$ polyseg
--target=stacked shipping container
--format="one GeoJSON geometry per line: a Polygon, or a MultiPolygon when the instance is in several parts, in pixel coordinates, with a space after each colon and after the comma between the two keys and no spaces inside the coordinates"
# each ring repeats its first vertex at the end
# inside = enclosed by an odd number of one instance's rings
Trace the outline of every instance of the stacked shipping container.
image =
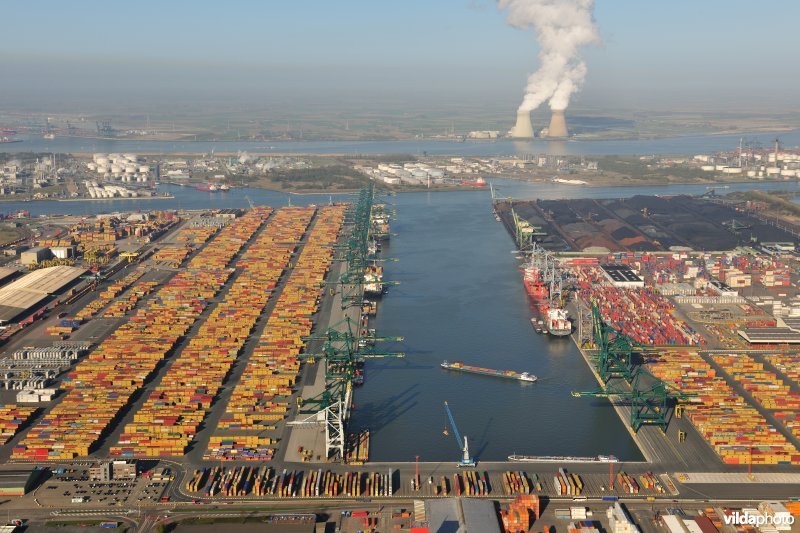
{"type": "MultiPolygon", "coordinates": [[[[213,400],[250,334],[284,270],[288,267],[294,250],[314,214],[315,208],[282,208],[269,222],[264,230],[247,249],[236,265],[243,271],[233,281],[229,291],[183,350],[134,417],[134,421],[126,426],[117,446],[111,448],[111,454],[135,457],[182,455],[210,409],[213,400]]],[[[248,227],[240,227],[240,233],[228,242],[231,247],[239,240],[246,241],[252,233],[248,227]]],[[[257,439],[269,444],[271,439],[257,439]]]]}
{"type": "Polygon", "coordinates": [[[598,266],[573,265],[571,269],[576,278],[580,297],[586,304],[596,303],[606,323],[644,345],[698,345],[704,342],[701,336],[683,321],[673,316],[674,306],[662,295],[651,288],[618,288],[611,285],[598,266]]]}
{"type": "Polygon", "coordinates": [[[38,460],[56,460],[87,456],[92,448],[104,437],[120,411],[151,376],[160,362],[166,357],[197,320],[207,305],[208,300],[219,292],[231,274],[230,269],[225,268],[249,238],[264,222],[271,212],[268,208],[251,211],[226,228],[197,255],[187,270],[178,274],[156,293],[151,301],[110,336],[63,380],[67,392],[60,402],[35,426],[12,452],[13,459],[38,460]]]}
{"type": "Polygon", "coordinates": [[[20,428],[35,412],[37,408],[20,406],[8,404],[0,407],[0,440],[0,444],[5,444],[18,432],[20,428]]]}
{"type": "MultiPolygon", "coordinates": [[[[223,417],[218,424],[218,433],[237,443],[235,455],[252,459],[270,459],[273,451],[265,448],[240,447],[248,435],[259,434],[284,418],[300,366],[299,354],[304,345],[303,338],[311,332],[312,325],[311,316],[315,313],[324,290],[324,278],[333,260],[333,249],[343,222],[346,208],[342,205],[321,207],[315,223],[309,234],[308,240],[292,271],[242,376],[232,394],[223,417]]],[[[210,448],[206,458],[218,458],[226,456],[227,450],[210,448]]]]}
{"type": "Polygon", "coordinates": [[[693,424],[724,462],[731,464],[748,464],[752,459],[752,464],[773,464],[789,462],[800,465],[800,454],[777,429],[768,423],[763,416],[732,389],[723,378],[717,376],[715,371],[697,352],[667,352],[655,357],[656,361],[648,364],[653,374],[683,391],[695,395],[691,402],[684,404],[685,412],[693,424]]]}

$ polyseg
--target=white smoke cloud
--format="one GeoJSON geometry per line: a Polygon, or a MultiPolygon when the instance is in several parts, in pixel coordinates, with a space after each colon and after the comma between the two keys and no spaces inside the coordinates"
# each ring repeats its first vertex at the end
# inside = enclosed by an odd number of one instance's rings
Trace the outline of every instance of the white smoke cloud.
{"type": "Polygon", "coordinates": [[[579,47],[589,44],[599,43],[600,39],[592,14],[595,0],[497,0],[499,9],[508,11],[507,20],[512,26],[523,29],[534,28],[540,48],[539,56],[540,66],[538,70],[529,76],[526,88],[526,93],[518,110],[528,112],[532,111],[548,100],[551,109],[558,110],[566,109],[572,95],[581,87],[587,71],[586,64],[578,55],[579,47]]]}

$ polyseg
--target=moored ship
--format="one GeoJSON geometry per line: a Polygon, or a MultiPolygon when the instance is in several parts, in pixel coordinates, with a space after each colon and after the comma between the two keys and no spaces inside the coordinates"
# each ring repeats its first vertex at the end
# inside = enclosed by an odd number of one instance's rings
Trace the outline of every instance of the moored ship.
{"type": "Polygon", "coordinates": [[[518,373],[513,371],[503,371],[468,365],[466,365],[462,362],[458,361],[450,363],[445,360],[440,366],[444,369],[489,376],[511,379],[527,382],[536,382],[538,378],[534,375],[527,372],[518,373]]]}
{"type": "Polygon", "coordinates": [[[545,251],[538,247],[534,246],[530,260],[523,269],[523,282],[526,292],[531,299],[534,316],[531,320],[532,325],[537,333],[558,336],[566,336],[572,333],[572,324],[566,311],[561,304],[561,282],[560,273],[556,267],[554,259],[545,251]]]}
{"type": "Polygon", "coordinates": [[[509,461],[522,462],[585,462],[589,463],[593,462],[610,463],[616,463],[620,461],[614,455],[601,455],[590,457],[564,456],[530,456],[513,454],[507,457],[509,461]]]}

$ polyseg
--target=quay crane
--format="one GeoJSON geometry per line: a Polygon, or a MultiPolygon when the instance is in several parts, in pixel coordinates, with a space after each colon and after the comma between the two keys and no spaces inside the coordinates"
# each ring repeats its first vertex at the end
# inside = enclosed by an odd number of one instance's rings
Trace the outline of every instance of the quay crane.
{"type": "Polygon", "coordinates": [[[590,397],[613,398],[621,400],[630,405],[630,424],[634,432],[638,432],[642,425],[656,425],[666,434],[669,418],[670,405],[679,400],[689,399],[692,395],[685,393],[656,377],[642,367],[638,367],[633,377],[630,390],[608,384],[601,388],[594,391],[582,392],[571,392],[572,396],[578,398],[590,397]]]}
{"type": "MultiPolygon", "coordinates": [[[[476,463],[469,453],[468,442],[466,435],[463,438],[463,449],[462,446],[462,439],[447,401],[445,401],[444,406],[458,446],[462,453],[462,457],[457,465],[459,467],[475,467],[476,463]]],[[[447,435],[447,429],[446,427],[443,433],[447,435]]]]}
{"type": "Polygon", "coordinates": [[[572,396],[578,398],[592,397],[615,398],[630,404],[630,426],[636,432],[645,424],[658,426],[665,433],[669,420],[669,406],[677,401],[689,399],[692,395],[683,392],[653,375],[642,366],[637,355],[648,351],[648,347],[643,346],[605,322],[602,317],[596,302],[593,301],[591,313],[594,345],[597,355],[593,358],[597,373],[602,381],[602,386],[598,390],[583,392],[572,392],[572,396]],[[612,378],[620,378],[621,383],[615,386],[609,383],[612,378]],[[629,391],[625,386],[626,381],[631,386],[629,391]]]}

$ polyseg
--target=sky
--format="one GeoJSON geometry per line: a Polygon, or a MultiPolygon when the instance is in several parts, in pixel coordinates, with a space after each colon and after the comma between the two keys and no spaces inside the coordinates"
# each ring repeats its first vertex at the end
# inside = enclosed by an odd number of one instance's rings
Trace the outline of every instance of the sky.
{"type": "MultiPolygon", "coordinates": [[[[512,28],[491,0],[424,0],[162,1],[138,0],[134,2],[29,0],[4,3],[0,47],[0,107],[28,101],[44,108],[105,102],[123,106],[150,99],[208,102],[224,99],[243,104],[265,101],[309,105],[390,103],[397,104],[482,103],[500,108],[517,108],[527,75],[536,69],[538,48],[533,33],[512,28]]],[[[589,70],[584,88],[572,102],[582,108],[627,109],[715,108],[721,110],[777,110],[787,106],[798,109],[794,94],[800,78],[795,52],[800,48],[800,2],[788,0],[596,0],[595,15],[603,44],[583,50],[589,70]]]]}

